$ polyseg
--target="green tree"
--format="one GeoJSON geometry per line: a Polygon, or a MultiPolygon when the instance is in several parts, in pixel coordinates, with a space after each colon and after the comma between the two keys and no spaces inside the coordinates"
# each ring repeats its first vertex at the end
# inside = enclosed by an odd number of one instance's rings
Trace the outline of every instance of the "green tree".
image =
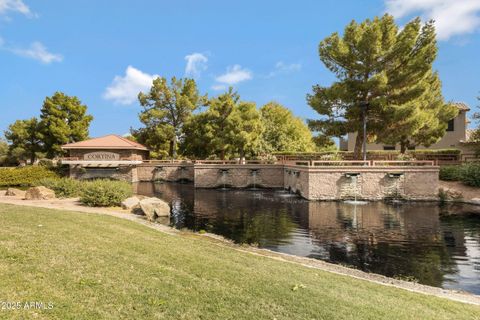
{"type": "Polygon", "coordinates": [[[216,150],[213,141],[215,140],[214,131],[212,127],[212,123],[210,121],[210,113],[206,111],[194,115],[184,124],[184,131],[185,137],[181,146],[181,151],[183,155],[195,159],[205,159],[215,155],[216,150]]]}
{"type": "Polygon", "coordinates": [[[320,152],[331,151],[335,151],[339,150],[335,142],[331,137],[323,135],[318,135],[313,137],[313,141],[316,147],[315,151],[320,152]]]}
{"type": "Polygon", "coordinates": [[[232,137],[229,133],[229,130],[232,126],[232,114],[237,107],[241,96],[230,87],[228,91],[210,100],[206,118],[207,123],[206,130],[208,134],[207,138],[211,137],[211,148],[215,154],[217,154],[223,160],[227,154],[230,156],[234,153],[232,142],[232,137]]]}
{"type": "Polygon", "coordinates": [[[61,147],[64,144],[81,141],[87,139],[89,135],[89,124],[93,120],[93,116],[86,114],[87,110],[87,106],[83,104],[76,96],[69,96],[61,92],[56,92],[54,95],[45,99],[41,111],[40,131],[42,135],[42,139],[47,157],[51,158],[65,154],[61,147]]]}
{"type": "MultiPolygon", "coordinates": [[[[140,120],[145,126],[147,133],[157,135],[155,139],[155,147],[159,145],[158,141],[165,140],[169,141],[169,156],[176,159],[178,141],[183,138],[183,126],[192,114],[192,112],[205,102],[207,96],[201,96],[198,91],[196,83],[193,79],[177,79],[173,77],[169,85],[164,77],[154,79],[149,93],[139,93],[138,98],[143,109],[139,116],[140,120]]],[[[152,146],[147,144],[150,148],[152,146]]]]}
{"type": "Polygon", "coordinates": [[[169,154],[169,142],[168,137],[166,133],[169,129],[166,129],[164,125],[159,125],[155,127],[147,127],[136,129],[130,129],[130,132],[134,140],[148,147],[150,151],[150,155],[152,158],[161,159],[167,158],[169,154]]]}
{"type": "MultiPolygon", "coordinates": [[[[444,103],[441,94],[441,85],[437,75],[431,68],[437,52],[433,20],[423,25],[419,18],[408,23],[400,31],[392,16],[387,14],[380,18],[368,19],[361,23],[353,21],[346,27],[343,36],[335,33],[320,42],[319,51],[320,59],[330,71],[334,73],[338,80],[329,87],[314,86],[313,93],[307,96],[308,104],[325,118],[309,121],[310,128],[327,136],[341,136],[351,132],[361,132],[364,119],[368,122],[367,131],[369,140],[400,143],[403,151],[411,143],[431,144],[440,138],[445,131],[447,121],[455,116],[455,111],[452,106],[444,103]]],[[[358,133],[355,144],[355,157],[359,158],[364,135],[358,133]]]]}
{"type": "Polygon", "coordinates": [[[8,151],[9,147],[7,142],[5,140],[1,139],[0,140],[0,166],[5,166],[8,158],[8,151]]]}
{"type": "MultiPolygon", "coordinates": [[[[473,147],[477,155],[480,155],[480,110],[480,105],[476,107],[479,111],[475,112],[472,116],[472,119],[476,122],[477,126],[476,128],[472,129],[472,130],[469,137],[469,143],[474,146],[473,147]]],[[[480,101],[480,97],[476,97],[478,98],[476,99],[480,101]]]]}
{"type": "Polygon", "coordinates": [[[4,133],[6,138],[10,143],[8,152],[10,156],[18,160],[29,160],[32,165],[37,158],[37,155],[42,151],[42,139],[43,137],[39,130],[40,126],[37,118],[34,117],[27,120],[18,120],[11,124],[4,133]]]}
{"type": "Polygon", "coordinates": [[[254,103],[240,102],[238,94],[231,88],[226,92],[208,101],[208,109],[191,117],[184,127],[185,137],[182,148],[187,156],[204,158],[214,155],[222,159],[238,156],[243,157],[247,154],[253,155],[259,153],[261,146],[263,127],[260,113],[254,103]]]}
{"type": "Polygon", "coordinates": [[[264,148],[263,146],[264,151],[269,152],[281,151],[288,152],[311,152],[315,150],[315,145],[313,142],[311,132],[306,124],[299,118],[294,116],[290,110],[275,102],[269,102],[260,109],[262,121],[264,126],[264,131],[262,136],[264,148]]]}
{"type": "Polygon", "coordinates": [[[229,118],[226,129],[227,133],[226,135],[228,143],[234,153],[239,155],[243,159],[246,154],[253,155],[257,155],[261,147],[262,135],[264,128],[260,113],[253,102],[240,102],[236,108],[232,112],[229,118]]]}
{"type": "Polygon", "coordinates": [[[208,108],[207,110],[192,117],[185,129],[185,136],[184,149],[186,154],[190,156],[204,158],[215,154],[223,160],[227,156],[232,156],[234,152],[233,148],[228,130],[232,127],[231,123],[232,119],[232,112],[238,107],[239,95],[231,88],[226,92],[212,98],[207,102],[208,108]]]}

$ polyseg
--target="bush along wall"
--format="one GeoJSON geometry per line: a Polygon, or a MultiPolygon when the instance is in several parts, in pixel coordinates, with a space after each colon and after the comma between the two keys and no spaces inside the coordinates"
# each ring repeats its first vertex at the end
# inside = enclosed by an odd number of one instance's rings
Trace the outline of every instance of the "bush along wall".
{"type": "MultiPolygon", "coordinates": [[[[389,150],[373,150],[367,151],[367,159],[371,160],[380,159],[388,159],[392,160],[401,159],[407,157],[413,159],[426,159],[424,158],[434,159],[438,156],[448,156],[459,157],[462,152],[458,149],[419,149],[417,150],[408,150],[403,156],[399,151],[389,150]]],[[[282,157],[300,159],[320,159],[334,157],[343,160],[352,160],[354,153],[350,151],[328,151],[326,152],[301,153],[295,152],[275,152],[271,154],[277,157],[282,157]]]]}
{"type": "Polygon", "coordinates": [[[0,169],[0,187],[22,186],[26,187],[30,186],[37,185],[38,181],[45,178],[57,178],[58,176],[56,173],[43,166],[25,166],[27,167],[11,168],[6,168],[0,169]]]}
{"type": "Polygon", "coordinates": [[[462,181],[466,185],[476,187],[480,187],[480,163],[472,163],[468,164],[453,166],[446,166],[440,168],[440,179],[447,181],[462,181]]]}
{"type": "Polygon", "coordinates": [[[129,182],[108,180],[77,180],[69,178],[45,178],[40,180],[35,184],[38,186],[44,186],[53,190],[57,198],[67,198],[80,197],[81,202],[89,206],[119,206],[123,200],[132,195],[132,188],[129,182]]]}
{"type": "Polygon", "coordinates": [[[44,186],[54,191],[57,198],[69,198],[82,196],[81,195],[83,185],[88,182],[82,182],[82,181],[69,178],[43,178],[36,182],[36,186],[44,186]]]}
{"type": "Polygon", "coordinates": [[[80,201],[87,206],[101,207],[116,206],[120,206],[122,201],[132,195],[132,186],[127,182],[123,181],[101,180],[94,180],[83,183],[80,201]]]}

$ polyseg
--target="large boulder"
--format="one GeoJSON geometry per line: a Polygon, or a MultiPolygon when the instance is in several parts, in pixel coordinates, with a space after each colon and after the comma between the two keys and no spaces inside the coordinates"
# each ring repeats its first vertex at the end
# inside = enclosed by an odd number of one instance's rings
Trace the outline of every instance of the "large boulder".
{"type": "Polygon", "coordinates": [[[146,216],[149,221],[155,221],[157,217],[168,217],[170,214],[170,208],[168,204],[164,201],[160,199],[154,197],[152,198],[147,198],[140,201],[139,204],[143,212],[146,216]]]}
{"type": "Polygon", "coordinates": [[[54,191],[43,186],[40,186],[36,187],[32,187],[27,190],[25,194],[25,200],[46,200],[55,199],[55,193],[54,191]]]}
{"type": "Polygon", "coordinates": [[[25,191],[19,189],[13,188],[8,188],[6,191],[5,196],[14,196],[24,198],[26,193],[25,191]]]}
{"type": "Polygon", "coordinates": [[[128,210],[132,210],[138,207],[139,207],[140,200],[138,197],[134,196],[130,197],[121,202],[121,205],[122,209],[128,210]]]}

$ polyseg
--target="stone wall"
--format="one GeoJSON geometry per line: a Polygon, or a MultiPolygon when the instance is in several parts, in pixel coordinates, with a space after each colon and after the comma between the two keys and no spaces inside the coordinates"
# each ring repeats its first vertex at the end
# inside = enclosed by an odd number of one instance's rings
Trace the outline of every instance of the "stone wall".
{"type": "Polygon", "coordinates": [[[138,165],[137,169],[138,177],[138,181],[168,181],[172,182],[179,181],[194,181],[194,168],[193,164],[175,164],[167,163],[165,164],[146,164],[138,165]]]}
{"type": "Polygon", "coordinates": [[[331,200],[359,198],[357,199],[378,200],[389,198],[395,198],[413,200],[436,200],[438,191],[438,177],[439,171],[438,167],[326,167],[318,168],[290,166],[285,166],[285,188],[289,189],[310,200],[331,200]]]}
{"type": "Polygon", "coordinates": [[[253,186],[263,188],[284,188],[283,165],[258,165],[254,164],[236,165],[196,164],[195,166],[194,179],[195,187],[202,188],[216,188],[224,186],[238,188],[245,188],[253,186]]]}
{"type": "Polygon", "coordinates": [[[69,177],[81,180],[90,179],[108,179],[121,180],[130,182],[134,182],[138,181],[137,172],[137,168],[134,166],[122,166],[109,168],[103,167],[88,167],[84,168],[79,166],[70,166],[70,172],[69,177]]]}
{"type": "Polygon", "coordinates": [[[218,188],[222,187],[243,188],[253,187],[266,188],[284,188],[296,193],[309,200],[329,200],[352,199],[380,200],[388,198],[394,198],[412,200],[437,200],[439,177],[439,168],[434,166],[410,167],[336,167],[332,166],[318,167],[312,167],[292,165],[270,165],[252,164],[240,165],[198,164],[151,164],[145,163],[134,166],[120,166],[116,168],[83,168],[72,165],[69,176],[79,179],[108,178],[133,182],[142,181],[193,181],[196,188],[218,188]]]}

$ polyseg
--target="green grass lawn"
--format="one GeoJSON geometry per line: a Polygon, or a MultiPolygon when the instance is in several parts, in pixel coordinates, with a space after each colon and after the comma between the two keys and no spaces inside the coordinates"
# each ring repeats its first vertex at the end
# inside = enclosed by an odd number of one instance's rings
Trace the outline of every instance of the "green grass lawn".
{"type": "Polygon", "coordinates": [[[53,310],[0,310],[0,318],[79,319],[326,319],[479,319],[480,307],[473,306],[372,283],[238,251],[199,237],[167,235],[136,223],[108,216],[7,205],[0,205],[0,301],[37,301],[53,303],[53,310]]]}

